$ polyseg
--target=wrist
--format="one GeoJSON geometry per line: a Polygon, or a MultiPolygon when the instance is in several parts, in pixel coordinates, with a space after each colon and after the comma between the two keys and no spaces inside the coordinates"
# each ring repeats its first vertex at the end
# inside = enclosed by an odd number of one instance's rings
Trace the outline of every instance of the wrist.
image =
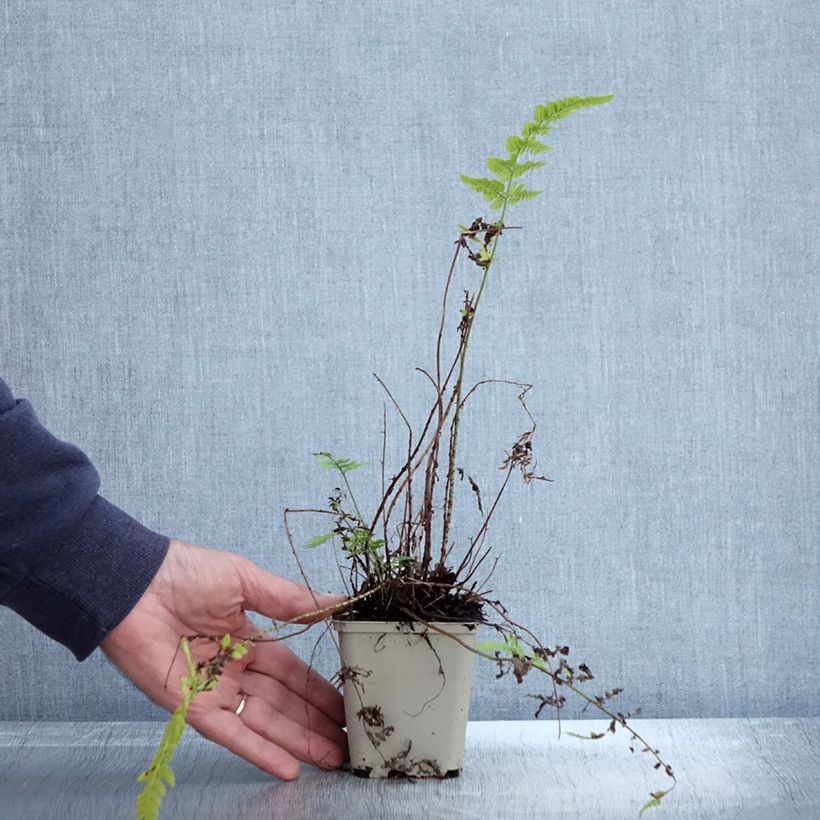
{"type": "Polygon", "coordinates": [[[23,576],[4,597],[3,602],[47,635],[70,649],[80,661],[88,657],[111,630],[120,623],[140,599],[156,575],[169,549],[169,539],[146,528],[102,497],[97,496],[79,522],[77,527],[23,576]]]}

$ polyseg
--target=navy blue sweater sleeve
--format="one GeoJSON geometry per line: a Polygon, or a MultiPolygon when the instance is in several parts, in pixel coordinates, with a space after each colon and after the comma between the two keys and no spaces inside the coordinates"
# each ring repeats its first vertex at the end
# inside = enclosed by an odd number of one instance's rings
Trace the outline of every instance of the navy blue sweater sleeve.
{"type": "Polygon", "coordinates": [[[130,612],[154,577],[168,550],[169,538],[150,531],[99,495],[100,478],[92,464],[78,448],[54,438],[38,421],[29,402],[15,399],[7,385],[0,379],[0,604],[10,607],[44,633],[68,647],[80,661],[88,657],[110,631],[130,612]]]}

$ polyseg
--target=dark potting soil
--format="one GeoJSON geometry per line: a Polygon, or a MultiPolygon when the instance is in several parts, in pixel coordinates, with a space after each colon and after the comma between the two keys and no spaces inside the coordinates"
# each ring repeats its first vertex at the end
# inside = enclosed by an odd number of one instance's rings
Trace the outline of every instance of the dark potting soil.
{"type": "Polygon", "coordinates": [[[480,598],[469,591],[451,587],[444,583],[428,582],[417,580],[407,581],[401,578],[389,579],[385,588],[356,603],[349,612],[339,617],[357,621],[392,621],[407,622],[411,621],[434,622],[484,622],[483,606],[480,598]]]}
{"type": "MultiPolygon", "coordinates": [[[[426,775],[423,777],[398,770],[392,769],[387,776],[388,779],[404,779],[414,781],[420,779],[448,779],[455,778],[460,776],[460,769],[452,769],[447,771],[442,775],[426,775]]],[[[357,777],[366,778],[370,778],[371,767],[363,767],[361,768],[352,768],[351,773],[357,777]]]]}

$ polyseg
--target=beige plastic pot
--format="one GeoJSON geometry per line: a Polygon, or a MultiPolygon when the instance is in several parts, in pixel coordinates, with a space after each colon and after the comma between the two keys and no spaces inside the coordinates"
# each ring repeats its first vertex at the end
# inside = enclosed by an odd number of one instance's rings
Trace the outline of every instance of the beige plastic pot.
{"type": "MultiPolygon", "coordinates": [[[[351,769],[355,775],[374,778],[398,776],[427,777],[452,777],[458,775],[462,764],[471,686],[474,655],[457,641],[423,625],[392,622],[362,622],[334,620],[334,629],[339,633],[346,717],[351,769]]],[[[475,642],[477,624],[436,623],[432,625],[472,647],[475,642]]]]}

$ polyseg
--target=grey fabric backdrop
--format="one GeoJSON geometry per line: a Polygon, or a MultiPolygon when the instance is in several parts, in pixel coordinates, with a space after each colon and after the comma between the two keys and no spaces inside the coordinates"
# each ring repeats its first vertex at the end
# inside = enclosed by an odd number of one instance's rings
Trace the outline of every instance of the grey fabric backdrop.
{"type": "MultiPolygon", "coordinates": [[[[493,584],[515,615],[587,661],[602,688],[623,685],[623,705],[651,716],[817,715],[818,581],[817,2],[751,2],[349,3],[5,1],[1,14],[0,371],[55,433],[82,446],[102,472],[105,494],[155,530],[243,553],[274,571],[294,575],[282,528],[283,506],[322,502],[332,486],[309,457],[318,448],[378,462],[383,398],[370,374],[377,370],[417,418],[430,394],[414,366],[430,364],[439,293],[457,223],[486,212],[456,175],[475,172],[541,101],[571,94],[615,93],[613,104],[568,118],[551,136],[554,150],[538,181],[547,193],[514,215],[525,230],[505,237],[495,278],[477,325],[470,373],[531,381],[540,466],[556,483],[513,489],[497,520],[493,540],[504,554],[493,584]]],[[[6,610],[0,612],[0,719],[161,717],[96,654],[82,665],[6,610]]],[[[476,400],[466,431],[471,469],[491,486],[504,448],[524,427],[511,390],[491,388],[476,400]]],[[[485,719],[531,717],[533,702],[479,665],[472,716],[485,719]]],[[[326,552],[306,560],[319,588],[336,584],[326,552]]],[[[379,481],[374,465],[356,476],[366,498],[379,481]]],[[[319,655],[320,668],[333,671],[332,647],[319,655]]],[[[460,519],[466,533],[473,513],[467,498],[460,519]]]]}

